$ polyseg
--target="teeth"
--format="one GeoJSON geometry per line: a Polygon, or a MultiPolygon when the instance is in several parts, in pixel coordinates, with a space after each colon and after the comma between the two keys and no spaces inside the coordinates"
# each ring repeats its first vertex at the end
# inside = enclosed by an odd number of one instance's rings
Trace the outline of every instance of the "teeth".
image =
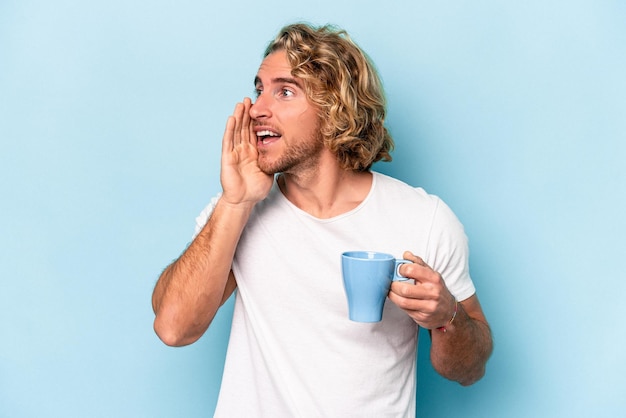
{"type": "Polygon", "coordinates": [[[267,136],[276,137],[280,135],[276,133],[268,130],[266,130],[257,132],[257,137],[267,136]]]}

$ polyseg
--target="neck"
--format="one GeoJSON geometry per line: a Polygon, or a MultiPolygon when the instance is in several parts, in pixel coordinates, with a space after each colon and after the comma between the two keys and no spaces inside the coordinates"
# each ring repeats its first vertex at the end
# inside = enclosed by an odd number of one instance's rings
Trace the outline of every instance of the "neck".
{"type": "Polygon", "coordinates": [[[278,179],[278,184],[283,195],[292,203],[302,210],[318,218],[325,219],[337,216],[353,209],[359,205],[369,193],[372,183],[372,174],[368,172],[355,172],[342,169],[336,164],[330,164],[320,165],[315,172],[299,173],[282,173],[278,179]]]}

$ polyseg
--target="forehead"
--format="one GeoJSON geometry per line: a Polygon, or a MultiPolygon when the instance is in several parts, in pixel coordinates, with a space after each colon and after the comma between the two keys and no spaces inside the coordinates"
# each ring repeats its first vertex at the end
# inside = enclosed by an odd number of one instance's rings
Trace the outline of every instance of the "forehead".
{"type": "Polygon", "coordinates": [[[259,68],[255,79],[255,83],[261,82],[262,83],[268,83],[275,79],[284,78],[292,78],[291,71],[292,69],[287,59],[285,51],[279,50],[268,55],[262,62],[259,68]]]}

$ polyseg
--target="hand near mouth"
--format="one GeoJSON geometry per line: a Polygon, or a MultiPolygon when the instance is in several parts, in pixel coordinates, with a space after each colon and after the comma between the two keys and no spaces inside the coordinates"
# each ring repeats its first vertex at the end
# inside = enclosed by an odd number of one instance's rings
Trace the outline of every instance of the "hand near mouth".
{"type": "Polygon", "coordinates": [[[249,203],[255,204],[266,197],[272,187],[273,176],[263,173],[258,166],[257,135],[253,130],[250,115],[251,99],[245,98],[242,103],[237,103],[233,114],[228,118],[222,143],[221,170],[221,180],[223,191],[223,199],[230,204],[249,203]]]}

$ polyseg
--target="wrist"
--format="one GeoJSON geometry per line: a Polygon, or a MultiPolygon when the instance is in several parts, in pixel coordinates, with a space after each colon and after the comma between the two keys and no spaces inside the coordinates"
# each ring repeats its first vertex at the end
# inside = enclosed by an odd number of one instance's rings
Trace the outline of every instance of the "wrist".
{"type": "Polygon", "coordinates": [[[255,206],[256,202],[246,200],[233,202],[223,195],[222,195],[218,201],[217,205],[223,206],[226,210],[230,212],[234,212],[249,213],[252,209],[255,206]]]}
{"type": "Polygon", "coordinates": [[[447,331],[447,327],[449,327],[454,321],[457,315],[458,311],[458,302],[455,297],[454,300],[454,305],[453,312],[449,321],[444,325],[440,327],[436,328],[436,330],[446,334],[447,331]]]}

